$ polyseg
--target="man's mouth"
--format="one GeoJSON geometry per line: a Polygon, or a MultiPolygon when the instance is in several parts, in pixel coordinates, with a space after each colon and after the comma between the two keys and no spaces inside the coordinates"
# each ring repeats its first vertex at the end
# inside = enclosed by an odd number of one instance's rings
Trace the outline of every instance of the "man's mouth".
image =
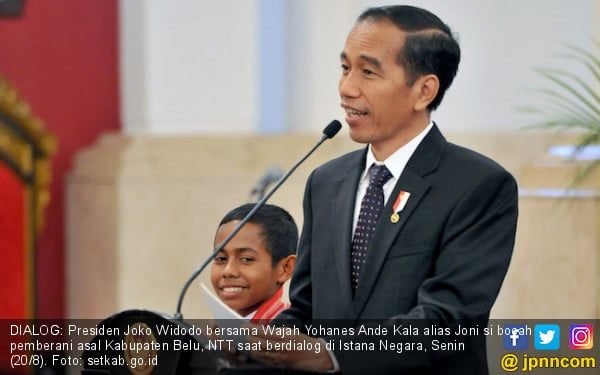
{"type": "Polygon", "coordinates": [[[356,117],[363,116],[367,114],[367,112],[358,110],[353,108],[345,107],[344,109],[348,117],[353,118],[351,117],[356,117]]]}

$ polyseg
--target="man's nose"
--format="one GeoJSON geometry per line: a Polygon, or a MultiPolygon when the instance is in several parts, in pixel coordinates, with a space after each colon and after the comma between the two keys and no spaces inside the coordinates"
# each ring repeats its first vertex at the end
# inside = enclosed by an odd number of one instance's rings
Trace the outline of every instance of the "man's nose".
{"type": "Polygon", "coordinates": [[[345,75],[340,78],[339,85],[339,93],[341,98],[349,98],[358,97],[360,94],[360,89],[357,82],[355,74],[351,72],[345,75]]]}

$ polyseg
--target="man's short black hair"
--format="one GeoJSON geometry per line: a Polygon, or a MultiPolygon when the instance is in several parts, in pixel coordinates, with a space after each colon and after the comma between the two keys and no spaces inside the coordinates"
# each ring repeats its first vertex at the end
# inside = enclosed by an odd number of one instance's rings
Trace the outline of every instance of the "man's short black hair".
{"type": "Polygon", "coordinates": [[[433,74],[437,76],[440,82],[438,94],[428,106],[428,110],[434,110],[439,106],[446,91],[450,86],[457,72],[460,59],[460,48],[450,28],[434,14],[424,9],[411,6],[399,6],[387,6],[368,8],[358,18],[357,23],[367,20],[378,22],[384,20],[390,21],[400,29],[408,34],[403,48],[398,53],[398,63],[406,70],[408,85],[411,86],[420,77],[427,74],[433,74]]]}
{"type": "MultiPolygon", "coordinates": [[[[272,259],[272,265],[274,266],[282,259],[290,255],[295,254],[298,242],[298,231],[297,226],[293,218],[287,211],[280,207],[275,205],[266,204],[257,210],[248,222],[261,225],[266,249],[270,252],[272,259]]],[[[255,203],[249,203],[235,208],[225,215],[218,226],[220,226],[232,221],[244,219],[249,212],[255,207],[255,203]]]]}

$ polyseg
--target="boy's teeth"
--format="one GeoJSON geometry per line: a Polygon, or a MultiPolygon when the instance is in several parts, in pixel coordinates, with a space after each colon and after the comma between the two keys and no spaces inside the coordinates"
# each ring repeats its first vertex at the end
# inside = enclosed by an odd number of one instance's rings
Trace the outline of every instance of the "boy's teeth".
{"type": "Polygon", "coordinates": [[[241,291],[244,289],[241,287],[227,287],[223,288],[223,291],[228,292],[236,292],[241,291]]]}

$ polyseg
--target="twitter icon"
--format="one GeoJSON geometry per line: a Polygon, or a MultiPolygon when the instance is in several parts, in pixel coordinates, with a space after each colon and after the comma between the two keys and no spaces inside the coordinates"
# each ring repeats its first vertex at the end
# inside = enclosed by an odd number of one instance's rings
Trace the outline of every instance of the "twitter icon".
{"type": "Polygon", "coordinates": [[[537,324],[534,329],[534,345],[535,349],[542,350],[558,350],[560,347],[560,326],[555,324],[537,324]]]}

